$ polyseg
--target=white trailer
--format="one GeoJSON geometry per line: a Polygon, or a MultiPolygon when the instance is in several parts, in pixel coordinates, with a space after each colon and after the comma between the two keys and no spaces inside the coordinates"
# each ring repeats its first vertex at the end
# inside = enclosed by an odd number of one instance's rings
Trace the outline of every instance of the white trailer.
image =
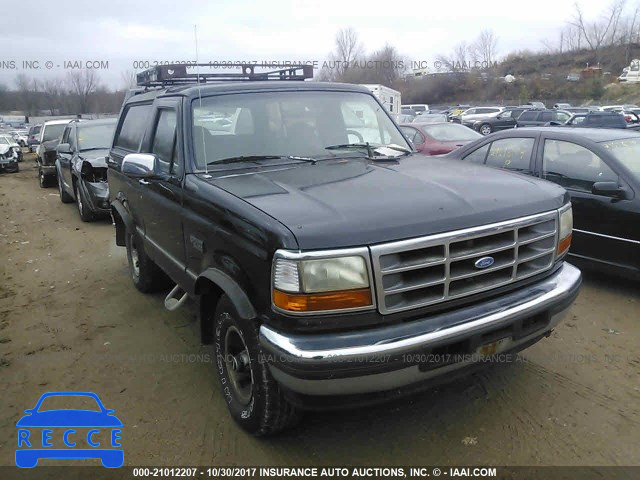
{"type": "Polygon", "coordinates": [[[401,93],[383,85],[377,84],[361,84],[370,90],[380,101],[391,114],[401,114],[401,93]]]}

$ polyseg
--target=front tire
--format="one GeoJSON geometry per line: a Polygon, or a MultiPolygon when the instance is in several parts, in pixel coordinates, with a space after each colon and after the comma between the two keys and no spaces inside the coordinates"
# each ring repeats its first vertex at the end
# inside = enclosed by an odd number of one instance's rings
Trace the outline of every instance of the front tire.
{"type": "Polygon", "coordinates": [[[125,241],[130,274],[135,287],[143,293],[152,293],[164,289],[169,283],[168,276],[147,256],[140,237],[131,232],[127,232],[125,241]]]}
{"type": "Polygon", "coordinates": [[[62,203],[66,203],[65,204],[73,202],[73,198],[64,190],[63,183],[60,177],[59,178],[58,183],[60,199],[62,203]]]}
{"type": "Polygon", "coordinates": [[[493,130],[491,125],[484,123],[486,124],[482,124],[479,128],[479,133],[480,133],[485,136],[491,134],[493,130]]]}
{"type": "Polygon", "coordinates": [[[94,218],[94,214],[90,209],[85,197],[82,189],[78,186],[79,180],[74,183],[74,190],[79,213],[80,217],[83,222],[91,222],[94,218]]]}
{"type": "Polygon", "coordinates": [[[40,188],[47,188],[49,187],[51,183],[49,177],[45,175],[43,170],[39,167],[38,170],[39,184],[40,188]]]}
{"type": "Polygon", "coordinates": [[[244,319],[239,316],[229,298],[224,294],[218,303],[214,318],[214,341],[217,370],[222,392],[230,413],[235,422],[248,432],[257,436],[272,435],[294,426],[301,418],[300,410],[287,401],[282,391],[270,372],[258,338],[258,328],[254,320],[244,319]]]}

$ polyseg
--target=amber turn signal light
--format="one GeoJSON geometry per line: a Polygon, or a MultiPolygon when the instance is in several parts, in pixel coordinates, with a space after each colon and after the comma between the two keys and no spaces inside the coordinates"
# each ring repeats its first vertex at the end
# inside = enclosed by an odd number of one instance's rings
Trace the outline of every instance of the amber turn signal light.
{"type": "Polygon", "coordinates": [[[321,311],[356,308],[369,306],[373,305],[370,288],[334,292],[311,294],[289,293],[273,289],[273,299],[274,305],[283,310],[295,312],[304,312],[321,311]]]}
{"type": "Polygon", "coordinates": [[[572,236],[570,233],[569,235],[562,239],[560,241],[558,245],[557,251],[557,255],[560,255],[566,252],[569,248],[571,244],[572,236]]]}

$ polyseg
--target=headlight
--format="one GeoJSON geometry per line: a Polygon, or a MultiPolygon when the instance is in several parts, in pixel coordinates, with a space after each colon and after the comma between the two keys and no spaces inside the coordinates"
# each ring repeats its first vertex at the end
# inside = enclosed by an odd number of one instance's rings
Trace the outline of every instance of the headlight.
{"type": "Polygon", "coordinates": [[[572,207],[571,207],[570,203],[568,207],[564,207],[559,212],[559,232],[558,239],[557,256],[560,256],[567,252],[571,244],[572,237],[573,223],[572,207]]]}
{"type": "Polygon", "coordinates": [[[312,312],[367,308],[373,306],[373,299],[370,286],[370,278],[368,264],[364,255],[351,255],[320,258],[310,258],[302,254],[293,254],[289,252],[278,252],[274,258],[273,275],[273,302],[276,307],[291,312],[312,312]],[[297,256],[304,257],[297,260],[297,256]]]}

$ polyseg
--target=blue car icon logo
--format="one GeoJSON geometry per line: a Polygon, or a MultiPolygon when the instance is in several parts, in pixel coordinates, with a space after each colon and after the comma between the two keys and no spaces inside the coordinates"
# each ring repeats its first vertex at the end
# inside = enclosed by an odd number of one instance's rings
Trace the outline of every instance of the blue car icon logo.
{"type": "Polygon", "coordinates": [[[15,453],[16,466],[23,468],[31,468],[36,466],[39,459],[100,459],[105,468],[120,468],[124,462],[124,454],[120,443],[122,422],[114,415],[114,410],[105,408],[97,395],[91,392],[68,391],[46,393],[42,395],[34,408],[25,410],[26,415],[17,422],[18,432],[18,447],[15,453]],[[50,409],[46,406],[54,403],[59,404],[76,403],[83,400],[83,405],[88,404],[92,409],[79,408],[73,409],[62,408],[50,409]]]}

